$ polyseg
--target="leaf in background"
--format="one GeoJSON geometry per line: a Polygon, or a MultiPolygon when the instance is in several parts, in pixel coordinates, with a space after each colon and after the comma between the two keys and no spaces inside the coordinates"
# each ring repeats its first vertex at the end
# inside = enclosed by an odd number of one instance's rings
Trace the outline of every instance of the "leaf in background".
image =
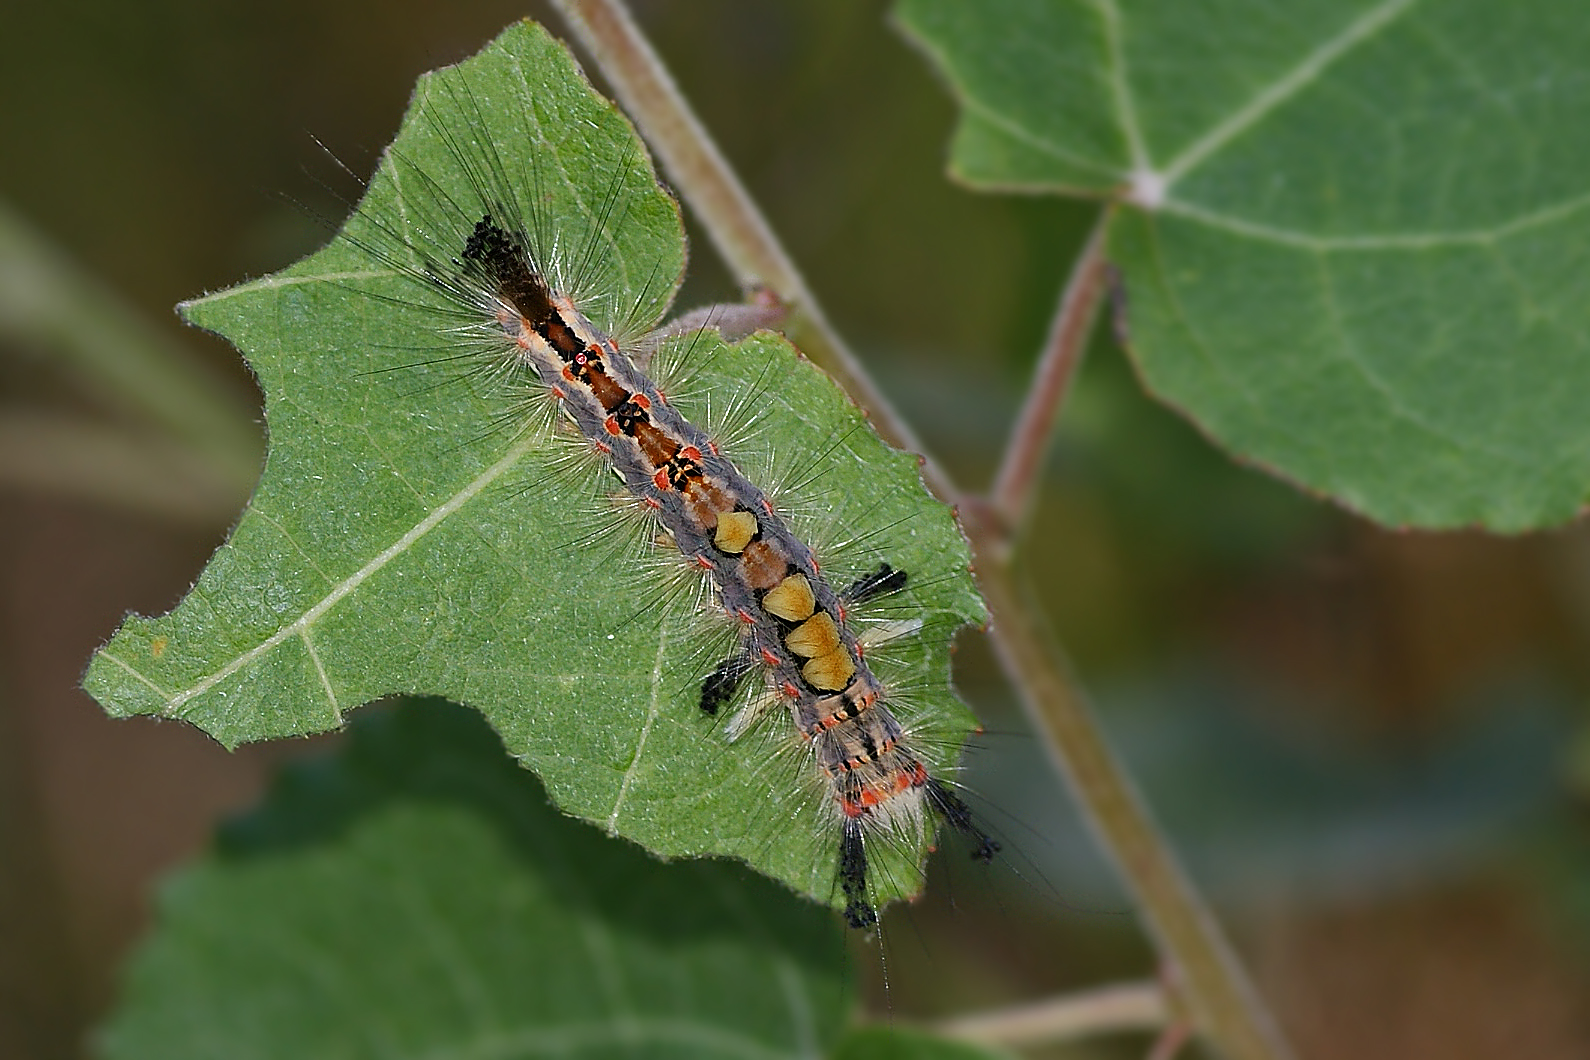
{"type": "Polygon", "coordinates": [[[900,0],[899,20],[944,70],[963,106],[951,169],[972,185],[1120,198],[1107,250],[1128,280],[1131,347],[1147,385],[1234,453],[1388,524],[1521,530],[1569,520],[1590,497],[1590,159],[1582,130],[1590,119],[1590,23],[1576,3],[1495,4],[1482,0],[1160,4],[1111,0],[1003,0],[970,6],[951,0],[900,0]]]}
{"type": "Polygon", "coordinates": [[[1015,1054],[988,1046],[934,1037],[922,1032],[905,1029],[871,1026],[859,1028],[847,1035],[833,1054],[834,1060],[1014,1060],[1015,1054]]]}
{"type": "MultiPolygon", "coordinates": [[[[178,609],[159,619],[130,618],[92,664],[84,683],[112,715],[152,714],[188,720],[226,744],[336,729],[345,711],[391,693],[435,694],[479,709],[560,807],[665,855],[733,854],[819,900],[834,901],[837,831],[805,765],[775,753],[787,731],[730,745],[698,708],[700,679],[717,660],[690,607],[658,606],[664,589],[640,548],[592,533],[613,517],[599,486],[565,473],[557,446],[501,425],[510,402],[463,379],[436,293],[358,247],[407,252],[382,226],[407,225],[440,253],[458,254],[480,200],[467,165],[489,157],[526,215],[555,229],[562,254],[579,255],[596,232],[610,300],[606,324],[627,315],[653,320],[665,310],[684,260],[679,218],[621,115],[587,86],[565,49],[534,25],[514,26],[475,60],[421,79],[409,116],[343,240],[279,274],[189,304],[187,318],[232,340],[246,355],[265,392],[271,446],[261,485],[235,531],[178,609]],[[482,120],[492,147],[473,147],[482,120]]],[[[952,758],[974,722],[948,686],[948,645],[955,628],[984,616],[969,577],[967,548],[948,509],[927,497],[913,456],[885,448],[846,397],[780,339],[762,334],[731,348],[704,337],[693,346],[693,394],[670,395],[688,416],[722,408],[755,408],[759,449],[811,458],[794,472],[813,483],[822,522],[914,576],[906,597],[927,626],[896,653],[938,764],[952,758]]],[[[878,902],[916,890],[923,851],[879,843],[878,902]]]]}
{"type": "Polygon", "coordinates": [[[223,853],[173,878],[162,893],[156,930],[132,962],[119,1008],[102,1034],[103,1053],[112,1060],[401,1056],[508,1057],[546,1056],[810,1057],[831,1046],[851,1013],[842,929],[832,918],[777,886],[720,860],[667,865],[557,813],[476,715],[444,704],[418,702],[360,722],[333,758],[293,768],[278,782],[265,806],[230,834],[223,853]]]}

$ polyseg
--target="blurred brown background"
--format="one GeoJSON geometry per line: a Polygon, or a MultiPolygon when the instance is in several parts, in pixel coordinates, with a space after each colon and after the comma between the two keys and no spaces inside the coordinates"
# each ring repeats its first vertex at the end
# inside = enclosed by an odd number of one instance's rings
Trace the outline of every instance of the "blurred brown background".
{"type": "MultiPolygon", "coordinates": [[[[1385,532],[1233,464],[1139,391],[1121,354],[1101,338],[1064,418],[1026,559],[1110,731],[1305,1057],[1586,1057],[1590,1044],[1590,533],[1583,524],[1522,540],[1385,532]]],[[[144,927],[149,891],[163,872],[201,851],[217,818],[251,805],[274,762],[309,750],[306,744],[251,747],[230,755],[182,724],[108,720],[75,685],[89,656],[129,610],[156,614],[176,604],[245,501],[262,440],[253,385],[230,348],[177,322],[174,302],[286,265],[327,238],[313,215],[344,212],[304,171],[328,168],[312,136],[364,173],[394,131],[416,74],[475,50],[512,19],[541,8],[482,2],[448,14],[429,4],[151,2],[9,4],[0,22],[0,1057],[72,1057],[114,997],[116,968],[144,927]]],[[[941,176],[953,106],[922,60],[891,32],[879,3],[694,2],[636,4],[665,59],[772,219],[836,322],[962,482],[986,481],[1069,263],[1092,216],[1086,204],[970,195],[941,176]]],[[[1020,849],[1018,880],[934,879],[934,897],[899,916],[889,1005],[904,1015],[956,1012],[1152,972],[1150,953],[974,639],[962,653],[962,682],[992,732],[970,775],[1020,849]]],[[[686,304],[735,296],[708,247],[698,239],[686,304]]],[[[1140,1041],[1072,1047],[1065,1057],[1142,1055],[1140,1041]]]]}

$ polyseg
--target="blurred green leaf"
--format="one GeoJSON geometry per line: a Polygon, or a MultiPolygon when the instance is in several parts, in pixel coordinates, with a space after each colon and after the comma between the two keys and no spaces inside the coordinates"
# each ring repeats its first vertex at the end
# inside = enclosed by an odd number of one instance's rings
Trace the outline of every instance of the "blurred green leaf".
{"type": "Polygon", "coordinates": [[[862,1027],[848,1034],[833,1054],[835,1060],[1008,1060],[1015,1054],[984,1046],[939,1038],[920,1032],[890,1027],[862,1027]]]}
{"type": "MultiPolygon", "coordinates": [[[[664,311],[684,259],[677,207],[660,189],[625,119],[587,86],[562,46],[528,23],[511,29],[476,59],[422,79],[406,122],[344,239],[283,272],[188,305],[189,320],[228,336],[247,356],[265,392],[272,447],[252,505],[185,601],[163,619],[131,618],[92,663],[84,684],[113,715],[152,714],[189,720],[225,744],[336,729],[347,709],[392,693],[438,694],[481,711],[562,808],[665,855],[733,854],[823,902],[835,899],[836,829],[810,769],[791,759],[783,728],[730,745],[699,709],[699,684],[734,636],[703,631],[690,591],[670,593],[643,544],[626,540],[600,483],[566,474],[567,451],[502,423],[518,409],[493,387],[476,393],[457,364],[456,320],[411,273],[374,260],[360,246],[406,253],[386,229],[401,223],[452,255],[484,210],[478,167],[490,165],[527,219],[554,223],[565,255],[599,240],[609,302],[593,303],[592,318],[611,328],[636,315],[646,324],[664,311]],[[483,120],[491,148],[470,147],[483,120]]],[[[846,397],[779,338],[763,334],[730,348],[706,334],[686,341],[696,370],[689,392],[669,395],[686,415],[754,409],[756,443],[731,449],[749,467],[799,453],[798,475],[830,536],[861,542],[865,567],[885,558],[914,577],[904,597],[926,626],[879,662],[884,674],[909,673],[913,693],[907,718],[938,765],[950,763],[974,722],[948,686],[948,644],[955,628],[983,617],[953,514],[925,493],[914,457],[884,447],[846,397]]],[[[924,847],[879,844],[878,902],[918,889],[924,847]]]]}
{"type": "Polygon", "coordinates": [[[434,702],[408,704],[359,724],[335,757],[289,772],[262,809],[229,833],[225,851],[174,878],[162,893],[156,931],[132,962],[120,1007],[102,1034],[103,1053],[112,1060],[412,1056],[810,1057],[830,1047],[850,1014],[841,926],[817,908],[727,862],[665,864],[555,812],[534,780],[509,759],[484,723],[472,713],[434,702]]]}
{"type": "Polygon", "coordinates": [[[1127,278],[1131,346],[1148,387],[1235,454],[1388,524],[1521,530],[1571,519],[1590,495],[1590,300],[1585,289],[1590,201],[1585,138],[1569,134],[1590,118],[1590,80],[1583,71],[1590,26],[1574,3],[1493,4],[1480,0],[1266,3],[1238,0],[1186,5],[1116,2],[901,0],[898,18],[945,72],[964,109],[953,149],[953,172],[974,185],[1120,198],[1107,250],[1127,278]]]}

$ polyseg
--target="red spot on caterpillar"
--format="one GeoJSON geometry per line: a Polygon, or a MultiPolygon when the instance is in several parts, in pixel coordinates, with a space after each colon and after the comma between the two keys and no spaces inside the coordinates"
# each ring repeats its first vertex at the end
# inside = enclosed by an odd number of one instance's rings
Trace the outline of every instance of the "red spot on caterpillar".
{"type": "Polygon", "coordinates": [[[800,694],[798,689],[791,683],[785,682],[782,686],[781,691],[785,697],[792,699],[798,699],[800,694]]]}
{"type": "MultiPolygon", "coordinates": [[[[761,648],[761,655],[765,664],[770,667],[776,667],[780,660],[768,648],[761,648]]],[[[791,687],[786,684],[786,688],[791,687]]]]}
{"type": "Polygon", "coordinates": [[[666,468],[659,468],[653,475],[653,484],[660,490],[670,490],[670,482],[667,470],[666,468]]]}
{"type": "Polygon", "coordinates": [[[616,437],[622,433],[621,429],[615,417],[610,416],[604,422],[604,428],[609,435],[616,437]]]}

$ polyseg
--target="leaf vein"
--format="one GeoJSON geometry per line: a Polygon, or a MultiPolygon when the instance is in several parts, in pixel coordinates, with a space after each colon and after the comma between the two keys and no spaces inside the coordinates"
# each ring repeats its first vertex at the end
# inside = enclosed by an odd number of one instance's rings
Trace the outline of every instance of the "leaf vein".
{"type": "Polygon", "coordinates": [[[185,314],[188,309],[200,305],[211,306],[238,296],[296,286],[329,282],[333,284],[353,280],[387,279],[406,274],[394,269],[360,269],[360,270],[288,275],[276,274],[233,286],[225,290],[179,304],[178,309],[185,314]]]}
{"type": "Polygon", "coordinates": [[[373,559],[343,581],[295,620],[279,629],[255,647],[239,655],[188,689],[169,698],[166,711],[173,712],[307,628],[391,561],[404,553],[434,528],[465,505],[494,481],[513,467],[535,446],[532,440],[526,440],[510,449],[505,456],[468,484],[373,559]]]}
{"type": "Polygon", "coordinates": [[[504,1025],[492,990],[488,987],[469,940],[461,937],[459,924],[436,905],[434,888],[428,883],[418,882],[412,875],[399,874],[393,885],[393,897],[402,906],[403,918],[420,944],[419,949],[430,956],[442,973],[438,979],[450,987],[453,996],[477,1026],[498,1030],[504,1025]]]}
{"type": "Polygon", "coordinates": [[[1318,253],[1349,251],[1418,251],[1463,246],[1489,247],[1505,239],[1567,220],[1590,207],[1590,192],[1519,216],[1493,227],[1445,232],[1411,232],[1398,234],[1322,236],[1248,220],[1181,201],[1167,200],[1159,212],[1201,223],[1237,235],[1318,253]]]}
{"type": "Polygon", "coordinates": [[[1330,322],[1336,336],[1341,359],[1355,370],[1368,386],[1384,400],[1387,413],[1459,452],[1480,452],[1499,460],[1531,468],[1538,466],[1538,453],[1531,451],[1511,451],[1501,446],[1483,443],[1471,434],[1467,435],[1438,425],[1409,403],[1403,393],[1384,378],[1363,355],[1360,345],[1350,339],[1346,319],[1336,293],[1337,286],[1331,273],[1328,256],[1318,257],[1319,270],[1330,322]]]}
{"type": "Polygon", "coordinates": [[[449,1048],[427,1053],[427,1060],[493,1060],[497,1058],[520,1057],[528,1050],[540,1055],[568,1055],[576,1051],[618,1045],[631,1046],[672,1044],[692,1047],[715,1056],[736,1056],[751,1060],[791,1060],[792,1054],[705,1022],[691,1022],[673,1019],[633,1018],[618,1026],[610,1023],[570,1024],[482,1038],[462,1048],[449,1048]]]}
{"type": "Polygon", "coordinates": [[[320,576],[328,584],[334,583],[335,579],[318,564],[310,551],[304,548],[286,528],[283,524],[261,507],[257,500],[250,505],[248,513],[261,519],[279,532],[298,554],[300,558],[320,576]]]}
{"type": "Polygon", "coordinates": [[[632,780],[641,763],[648,737],[661,710],[663,695],[663,669],[668,639],[666,625],[660,632],[658,646],[650,682],[650,701],[631,762],[625,772],[612,810],[607,820],[607,831],[614,836],[618,834],[617,822],[627,797],[632,780]]]}
{"type": "Polygon", "coordinates": [[[99,656],[107,659],[123,669],[131,676],[146,686],[163,699],[170,700],[170,694],[129,663],[112,654],[108,649],[101,648],[99,656]]]}
{"type": "MultiPolygon", "coordinates": [[[[1118,178],[1124,175],[1119,171],[1083,155],[1068,151],[1053,143],[1040,137],[969,96],[962,96],[961,101],[962,108],[980,120],[1025,145],[1067,164],[1111,178],[1118,178]]],[[[1046,189],[1051,185],[1043,184],[1046,189]]]]}
{"type": "Polygon", "coordinates": [[[1188,342],[1208,371],[1219,377],[1225,389],[1245,403],[1257,418],[1286,437],[1292,437],[1291,432],[1273,420],[1269,406],[1257,395],[1250,379],[1241,373],[1233,373],[1225,361],[1215,355],[1212,344],[1199,333],[1195,326],[1196,313],[1189,312],[1172,277],[1172,271],[1165,261],[1163,239],[1152,239],[1151,244],[1154,264],[1159,284],[1165,295],[1172,316],[1186,336],[1188,342]]]}
{"type": "Polygon", "coordinates": [[[1245,104],[1199,139],[1168,165],[1162,175],[1163,184],[1168,189],[1206,159],[1304,89],[1340,58],[1365,41],[1370,39],[1415,5],[1419,0],[1386,0],[1346,26],[1339,34],[1323,43],[1289,71],[1262,89],[1245,104]]]}
{"type": "Polygon", "coordinates": [[[1131,89],[1122,41],[1123,24],[1120,10],[1115,0],[1096,0],[1094,7],[1102,22],[1108,53],[1106,61],[1111,99],[1121,131],[1127,143],[1131,169],[1134,174],[1150,173],[1152,165],[1137,117],[1137,108],[1131,89]]]}
{"type": "Polygon", "coordinates": [[[314,666],[320,682],[335,716],[341,720],[342,712],[337,697],[307,629],[300,629],[299,636],[314,666]]]}

